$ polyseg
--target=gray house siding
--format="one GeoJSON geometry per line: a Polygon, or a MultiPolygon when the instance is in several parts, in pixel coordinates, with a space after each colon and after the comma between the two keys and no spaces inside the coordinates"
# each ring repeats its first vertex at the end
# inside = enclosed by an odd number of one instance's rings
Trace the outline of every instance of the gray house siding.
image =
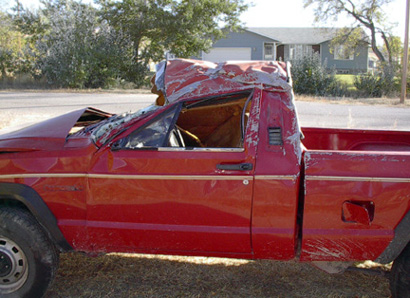
{"type": "Polygon", "coordinates": [[[265,37],[249,32],[245,31],[243,32],[233,32],[229,33],[227,37],[223,39],[216,41],[213,45],[214,48],[219,48],[223,47],[227,48],[236,47],[246,47],[251,48],[251,60],[263,60],[263,52],[264,42],[274,42],[274,40],[267,38],[263,38],[265,37]]]}
{"type": "Polygon", "coordinates": [[[284,45],[284,61],[289,61],[289,51],[290,53],[289,45],[285,44],[287,45],[284,45]]]}
{"type": "MultiPolygon", "coordinates": [[[[358,53],[354,55],[353,60],[342,60],[334,59],[334,54],[330,52],[329,44],[332,36],[335,30],[315,28],[250,28],[240,32],[230,32],[226,37],[215,42],[210,52],[202,56],[202,58],[220,62],[219,59],[236,60],[261,60],[270,59],[286,61],[290,61],[290,48],[292,47],[293,58],[301,55],[301,52],[306,53],[319,53],[322,61],[326,63],[328,69],[335,69],[340,73],[350,73],[354,74],[368,71],[368,45],[364,44],[357,49],[358,53]],[[272,43],[276,47],[273,51],[274,57],[267,57],[265,52],[265,43],[272,43]],[[308,48],[311,47],[311,52],[308,48]]],[[[269,53],[272,49],[266,48],[269,53]]]]}
{"type": "MultiPolygon", "coordinates": [[[[353,74],[362,73],[367,71],[368,59],[368,54],[367,45],[365,44],[359,48],[358,48],[353,60],[340,60],[334,59],[334,54],[330,52],[330,42],[325,42],[320,45],[320,50],[318,45],[313,45],[313,52],[317,52],[320,53],[322,63],[326,63],[326,67],[329,69],[336,69],[340,73],[349,73],[353,74]]],[[[283,45],[284,49],[284,61],[290,60],[290,45],[283,45]]]]}
{"type": "Polygon", "coordinates": [[[367,72],[368,66],[368,50],[367,45],[362,45],[364,46],[358,48],[353,60],[334,60],[334,54],[330,53],[330,48],[329,46],[330,42],[326,42],[321,44],[321,56],[322,62],[327,62],[327,68],[335,68],[338,72],[345,73],[350,73],[355,74],[365,72],[367,72]]]}

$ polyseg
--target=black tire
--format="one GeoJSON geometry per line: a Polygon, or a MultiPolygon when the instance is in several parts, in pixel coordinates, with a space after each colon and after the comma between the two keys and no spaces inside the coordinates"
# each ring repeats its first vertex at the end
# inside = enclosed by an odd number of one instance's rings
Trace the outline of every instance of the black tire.
{"type": "Polygon", "coordinates": [[[394,262],[392,268],[390,278],[390,285],[391,293],[393,298],[399,298],[410,297],[410,242],[394,262]]]}
{"type": "Polygon", "coordinates": [[[9,298],[13,297],[42,297],[50,284],[54,278],[58,265],[59,256],[55,247],[43,229],[31,214],[27,210],[7,207],[0,207],[0,297],[5,297],[9,298]]]}

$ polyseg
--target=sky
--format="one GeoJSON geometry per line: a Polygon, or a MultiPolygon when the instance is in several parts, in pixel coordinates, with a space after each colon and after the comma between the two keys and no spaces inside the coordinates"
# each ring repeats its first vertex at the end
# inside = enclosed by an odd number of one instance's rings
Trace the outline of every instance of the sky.
{"type": "MultiPolygon", "coordinates": [[[[345,18],[339,19],[337,23],[321,24],[314,24],[314,16],[313,7],[304,8],[303,0],[253,0],[254,6],[249,8],[247,12],[242,15],[241,19],[249,27],[312,27],[316,26],[339,27],[348,26],[352,24],[351,19],[345,18]]],[[[390,23],[396,23],[393,27],[393,34],[403,38],[405,29],[405,20],[406,0],[395,0],[384,8],[385,11],[390,23]]]]}
{"type": "MultiPolygon", "coordinates": [[[[242,22],[248,27],[308,27],[319,26],[319,24],[314,24],[314,15],[312,7],[303,8],[303,0],[252,0],[246,2],[254,4],[241,16],[242,22]]],[[[385,11],[390,22],[394,22],[393,31],[394,35],[399,36],[403,39],[404,35],[406,0],[392,0],[394,1],[385,7],[385,11]]],[[[351,26],[351,22],[346,18],[342,18],[337,23],[321,24],[320,26],[335,27],[351,26]]],[[[21,0],[24,6],[34,8],[39,6],[39,0],[21,0]]],[[[5,6],[14,6],[14,0],[0,0],[0,5],[5,6]]],[[[84,4],[93,0],[83,0],[84,4]]]]}

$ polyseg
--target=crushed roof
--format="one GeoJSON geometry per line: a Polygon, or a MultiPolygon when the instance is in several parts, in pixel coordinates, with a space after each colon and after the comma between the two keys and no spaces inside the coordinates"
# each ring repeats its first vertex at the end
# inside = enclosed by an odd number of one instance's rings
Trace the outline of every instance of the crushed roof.
{"type": "Polygon", "coordinates": [[[335,35],[339,29],[335,28],[310,28],[306,27],[302,28],[295,28],[273,27],[252,27],[244,30],[275,40],[276,40],[283,44],[310,44],[308,45],[319,44],[331,40],[335,35]]]}
{"type": "Polygon", "coordinates": [[[288,74],[286,70],[286,64],[282,62],[264,61],[237,61],[214,63],[205,61],[186,59],[173,59],[167,61],[166,64],[162,64],[161,68],[165,68],[163,74],[157,73],[160,76],[157,78],[156,83],[160,90],[164,92],[169,102],[185,99],[189,97],[194,98],[235,92],[252,89],[256,87],[279,92],[287,92],[291,90],[291,85],[288,81],[288,74]],[[157,80],[163,80],[163,83],[158,84],[157,80]]]}

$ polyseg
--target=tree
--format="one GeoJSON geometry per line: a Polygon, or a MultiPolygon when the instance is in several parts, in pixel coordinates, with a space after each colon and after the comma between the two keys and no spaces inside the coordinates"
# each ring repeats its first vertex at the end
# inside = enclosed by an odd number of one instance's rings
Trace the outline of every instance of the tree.
{"type": "MultiPolygon", "coordinates": [[[[390,36],[388,37],[390,53],[393,63],[398,63],[402,60],[403,54],[403,44],[399,36],[390,36]]],[[[388,50],[384,44],[382,51],[384,55],[388,55],[388,50]]]]}
{"type": "Polygon", "coordinates": [[[27,9],[17,0],[16,0],[17,4],[12,8],[13,14],[13,22],[21,33],[26,37],[29,42],[33,45],[35,44],[40,36],[45,34],[47,27],[43,17],[40,10],[33,10],[27,9]]]}
{"type": "Polygon", "coordinates": [[[30,61],[26,46],[27,42],[26,38],[21,34],[13,24],[13,20],[11,16],[5,13],[0,11],[0,75],[1,79],[8,77],[14,77],[16,74],[21,73],[26,71],[28,67],[30,61]]]}
{"type": "MultiPolygon", "coordinates": [[[[391,66],[393,59],[393,55],[390,43],[391,37],[388,26],[384,25],[386,19],[382,9],[383,5],[387,4],[393,1],[393,0],[319,0],[304,0],[305,7],[315,5],[315,17],[316,21],[325,21],[331,19],[336,21],[340,15],[344,14],[352,18],[356,22],[356,27],[360,27],[364,29],[369,33],[371,48],[378,58],[383,63],[387,62],[391,66]],[[383,41],[386,52],[384,53],[377,43],[377,37],[380,37],[383,41]]],[[[338,38],[342,38],[343,35],[350,37],[349,29],[345,29],[338,38]]],[[[351,30],[351,33],[358,33],[355,30],[351,30]]],[[[356,40],[362,37],[357,37],[352,40],[356,40]]]]}
{"type": "Polygon", "coordinates": [[[19,73],[28,74],[35,78],[40,78],[40,72],[36,65],[37,54],[36,43],[41,33],[44,33],[45,28],[41,22],[41,20],[37,11],[28,10],[21,4],[20,0],[15,0],[15,6],[11,8],[11,13],[9,14],[16,31],[19,32],[19,51],[18,53],[20,57],[19,62],[21,63],[15,63],[19,73]]]}
{"type": "Polygon", "coordinates": [[[124,64],[130,57],[129,40],[118,34],[105,22],[101,22],[94,7],[71,0],[57,0],[43,3],[45,7],[40,14],[41,31],[37,37],[36,48],[38,52],[37,62],[42,74],[46,76],[48,83],[64,87],[87,88],[106,87],[112,79],[121,78],[121,72],[124,64]]]}
{"type": "Polygon", "coordinates": [[[12,59],[13,52],[17,49],[15,44],[12,42],[15,38],[14,39],[15,33],[11,27],[11,19],[4,13],[0,11],[0,70],[2,79],[6,77],[9,70],[12,65],[12,59]]]}
{"type": "Polygon", "coordinates": [[[134,49],[132,67],[129,72],[129,77],[141,82],[145,75],[148,63],[163,60],[165,51],[169,51],[180,57],[187,57],[196,55],[202,50],[207,50],[211,47],[214,40],[224,37],[229,30],[236,30],[240,28],[239,16],[247,7],[242,0],[127,0],[120,1],[104,0],[95,0],[102,8],[102,16],[117,30],[129,38],[134,49]]]}

